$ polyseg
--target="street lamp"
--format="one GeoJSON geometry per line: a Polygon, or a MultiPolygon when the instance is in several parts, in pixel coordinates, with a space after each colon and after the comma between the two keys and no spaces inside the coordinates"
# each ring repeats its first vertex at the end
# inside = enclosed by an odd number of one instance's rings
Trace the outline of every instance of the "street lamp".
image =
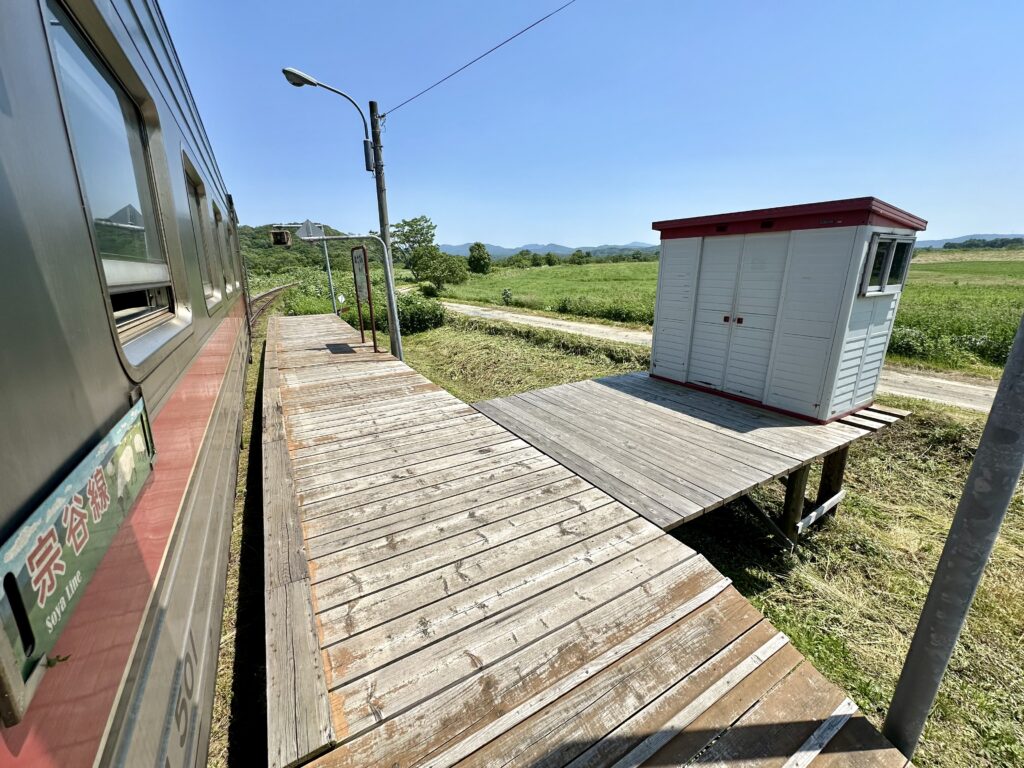
{"type": "Polygon", "coordinates": [[[323,88],[344,98],[359,112],[364,127],[364,157],[366,170],[375,174],[380,231],[384,246],[383,257],[386,287],[388,320],[391,353],[400,360],[404,360],[394,285],[389,221],[388,216],[382,147],[380,139],[380,118],[377,102],[369,101],[370,122],[369,126],[365,115],[355,100],[342,91],[319,81],[307,74],[290,67],[282,70],[287,81],[295,87],[310,86],[323,88]]]}

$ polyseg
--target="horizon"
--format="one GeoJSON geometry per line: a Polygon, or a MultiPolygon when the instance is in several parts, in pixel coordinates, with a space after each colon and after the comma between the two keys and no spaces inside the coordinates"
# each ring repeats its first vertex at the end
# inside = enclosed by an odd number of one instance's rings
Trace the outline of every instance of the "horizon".
{"type": "MultiPolygon", "coordinates": [[[[585,0],[571,6],[387,118],[383,140],[392,221],[427,215],[437,224],[439,242],[648,242],[652,220],[874,195],[928,220],[927,239],[948,239],[968,232],[1024,232],[1024,148],[1018,136],[1024,104],[1009,97],[1024,79],[1024,64],[1013,54],[1024,7],[1004,1],[969,10],[920,2],[894,7],[877,1],[842,10],[807,2],[777,8],[737,2],[707,7],[660,2],[624,7],[606,0],[585,0]]],[[[362,167],[360,118],[340,99],[320,89],[291,87],[280,74],[291,65],[346,91],[364,108],[370,97],[389,109],[559,5],[549,0],[493,5],[454,0],[425,5],[407,2],[340,6],[320,0],[299,0],[288,7],[294,33],[267,34],[282,27],[280,7],[266,0],[245,5],[181,0],[162,9],[223,172],[243,221],[329,220],[355,232],[378,228],[372,178],[362,167]],[[350,32],[380,27],[382,13],[387,20],[385,56],[378,36],[350,32]]]]}

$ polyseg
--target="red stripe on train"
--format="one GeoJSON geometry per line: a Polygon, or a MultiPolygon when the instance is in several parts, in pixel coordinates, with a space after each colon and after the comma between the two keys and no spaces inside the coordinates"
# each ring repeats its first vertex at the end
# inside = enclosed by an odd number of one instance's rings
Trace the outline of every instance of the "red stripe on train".
{"type": "Polygon", "coordinates": [[[110,547],[53,652],[70,658],[47,671],[22,723],[0,731],[0,765],[44,767],[92,766],[97,754],[178,514],[211,416],[244,322],[244,307],[240,301],[210,337],[152,423],[157,459],[152,476],[110,547]]]}

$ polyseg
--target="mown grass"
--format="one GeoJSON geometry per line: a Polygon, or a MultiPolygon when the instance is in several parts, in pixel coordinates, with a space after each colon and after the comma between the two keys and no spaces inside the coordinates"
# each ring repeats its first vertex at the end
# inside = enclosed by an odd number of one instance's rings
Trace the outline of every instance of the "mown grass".
{"type": "MultiPolygon", "coordinates": [[[[926,252],[914,261],[901,302],[890,349],[890,353],[940,369],[952,369],[991,376],[990,366],[1003,366],[1024,309],[1024,251],[949,251],[926,252]]],[[[510,306],[587,317],[650,324],[653,319],[658,263],[601,264],[496,270],[485,276],[474,276],[465,284],[445,288],[444,298],[503,306],[503,290],[511,291],[510,306]]]]}
{"type": "MultiPolygon", "coordinates": [[[[679,538],[707,556],[826,676],[849,693],[877,726],[881,724],[964,482],[983,423],[983,416],[921,401],[885,397],[884,402],[915,410],[914,417],[853,446],[847,477],[848,495],[839,512],[816,527],[794,556],[782,552],[759,519],[740,501],[678,529],[679,538]]],[[[1024,503],[1019,494],[1014,501],[916,757],[918,765],[948,768],[967,766],[1024,766],[1024,603],[1019,596],[1024,563],[1024,503]]],[[[406,339],[407,360],[422,373],[468,402],[626,370],[637,366],[616,364],[599,354],[575,355],[545,339],[538,345],[510,333],[494,335],[463,327],[448,326],[406,339]]],[[[781,510],[781,485],[757,491],[757,501],[770,510],[781,510]]]]}
{"type": "MultiPolygon", "coordinates": [[[[472,322],[451,324],[404,338],[403,346],[407,363],[425,376],[467,402],[506,396],[536,388],[631,371],[641,368],[640,364],[612,360],[596,346],[581,355],[565,351],[552,344],[534,343],[518,334],[515,326],[508,326],[508,332],[487,332],[483,323],[475,327],[472,322]]],[[[576,344],[579,337],[569,337],[567,344],[576,344]]],[[[501,324],[490,324],[492,331],[501,324]]]]}

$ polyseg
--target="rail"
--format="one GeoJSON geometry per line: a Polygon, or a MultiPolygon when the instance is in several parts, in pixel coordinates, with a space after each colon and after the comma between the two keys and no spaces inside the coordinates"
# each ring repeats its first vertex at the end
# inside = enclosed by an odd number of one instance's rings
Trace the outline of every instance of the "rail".
{"type": "Polygon", "coordinates": [[[275,301],[282,292],[289,288],[298,284],[294,282],[280,286],[271,289],[251,298],[249,302],[250,312],[250,327],[255,324],[261,313],[275,301]]]}

